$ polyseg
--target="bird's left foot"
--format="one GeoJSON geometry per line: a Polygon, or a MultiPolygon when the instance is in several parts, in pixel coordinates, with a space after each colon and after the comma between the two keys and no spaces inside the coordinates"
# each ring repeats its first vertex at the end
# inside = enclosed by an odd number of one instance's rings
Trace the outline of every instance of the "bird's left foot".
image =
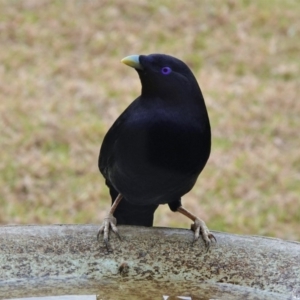
{"type": "Polygon", "coordinates": [[[116,234],[119,239],[121,239],[121,238],[118,232],[117,225],[116,227],[117,222],[115,217],[111,214],[109,214],[104,220],[100,228],[99,229],[97,236],[97,239],[99,242],[100,236],[103,232],[103,238],[106,248],[108,252],[110,251],[109,246],[109,233],[110,229],[116,234]]]}
{"type": "Polygon", "coordinates": [[[202,237],[206,246],[207,250],[210,248],[212,241],[218,242],[217,241],[214,235],[211,233],[210,232],[204,221],[199,218],[196,218],[194,222],[194,224],[192,224],[191,228],[194,232],[194,239],[193,243],[194,243],[199,239],[200,235],[200,233],[202,237]]]}

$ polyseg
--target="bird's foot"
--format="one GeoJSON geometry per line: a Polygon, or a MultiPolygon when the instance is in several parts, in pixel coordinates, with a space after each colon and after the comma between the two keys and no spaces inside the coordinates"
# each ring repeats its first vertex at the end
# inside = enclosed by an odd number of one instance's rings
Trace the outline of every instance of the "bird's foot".
{"type": "Polygon", "coordinates": [[[103,232],[103,240],[105,244],[107,250],[109,253],[109,234],[110,228],[116,234],[119,239],[121,239],[121,238],[118,232],[117,226],[117,221],[115,217],[111,214],[109,214],[104,220],[100,228],[99,229],[97,236],[97,239],[99,242],[100,236],[103,232]]]}
{"type": "Polygon", "coordinates": [[[206,246],[207,250],[210,248],[212,241],[218,242],[217,241],[214,235],[211,233],[210,232],[204,221],[199,218],[196,218],[194,222],[194,224],[192,224],[191,228],[194,232],[194,239],[193,243],[194,243],[199,239],[200,235],[200,233],[202,237],[206,246]]]}

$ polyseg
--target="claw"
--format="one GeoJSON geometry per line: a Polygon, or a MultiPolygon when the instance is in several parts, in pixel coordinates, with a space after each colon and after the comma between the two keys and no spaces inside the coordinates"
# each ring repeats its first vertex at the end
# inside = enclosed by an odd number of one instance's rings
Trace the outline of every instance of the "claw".
{"type": "Polygon", "coordinates": [[[97,234],[97,240],[100,241],[100,236],[103,232],[103,240],[105,244],[106,248],[108,252],[111,252],[109,245],[109,234],[110,228],[117,236],[121,241],[121,239],[116,225],[117,223],[116,218],[111,214],[109,214],[104,220],[102,225],[101,225],[97,234]]]}
{"type": "Polygon", "coordinates": [[[199,238],[201,233],[202,238],[204,241],[207,251],[208,251],[210,247],[213,240],[216,242],[218,242],[217,241],[214,235],[211,233],[210,232],[206,225],[204,221],[198,218],[196,218],[194,224],[192,224],[191,228],[194,232],[194,236],[193,245],[199,238]]]}

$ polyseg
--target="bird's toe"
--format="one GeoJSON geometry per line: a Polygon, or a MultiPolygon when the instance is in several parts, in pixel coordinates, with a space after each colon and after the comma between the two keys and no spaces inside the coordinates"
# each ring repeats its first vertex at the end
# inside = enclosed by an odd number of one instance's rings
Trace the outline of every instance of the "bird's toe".
{"type": "Polygon", "coordinates": [[[121,239],[116,225],[117,223],[116,218],[111,214],[109,214],[104,220],[98,231],[97,235],[97,239],[99,242],[100,238],[100,237],[103,233],[103,240],[107,249],[107,251],[110,251],[109,242],[109,233],[110,229],[116,234],[119,239],[121,239]]]}
{"type": "Polygon", "coordinates": [[[199,238],[201,233],[201,235],[207,249],[207,251],[210,247],[212,243],[212,241],[217,241],[214,235],[211,233],[210,232],[206,225],[204,221],[198,218],[197,218],[194,223],[191,227],[194,232],[194,239],[193,243],[195,243],[199,238]]]}

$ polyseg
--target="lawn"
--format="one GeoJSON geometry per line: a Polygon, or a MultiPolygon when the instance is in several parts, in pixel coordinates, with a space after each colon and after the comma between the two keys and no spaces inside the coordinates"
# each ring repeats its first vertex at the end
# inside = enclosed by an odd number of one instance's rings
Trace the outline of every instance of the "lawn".
{"type": "MultiPolygon", "coordinates": [[[[104,134],[122,111],[140,93],[140,82],[135,71],[120,63],[121,58],[131,54],[167,53],[184,60],[195,73],[204,95],[211,120],[213,141],[211,157],[193,190],[183,198],[185,206],[204,219],[210,229],[241,234],[265,235],[295,240],[300,240],[300,59],[300,2],[296,0],[272,0],[242,1],[236,0],[196,1],[127,1],[123,0],[101,1],[0,0],[0,205],[0,224],[100,223],[109,209],[110,201],[107,189],[97,167],[98,153],[104,134]]],[[[190,223],[186,218],[170,211],[167,206],[160,206],[155,217],[155,226],[189,227],[190,223]]]]}

